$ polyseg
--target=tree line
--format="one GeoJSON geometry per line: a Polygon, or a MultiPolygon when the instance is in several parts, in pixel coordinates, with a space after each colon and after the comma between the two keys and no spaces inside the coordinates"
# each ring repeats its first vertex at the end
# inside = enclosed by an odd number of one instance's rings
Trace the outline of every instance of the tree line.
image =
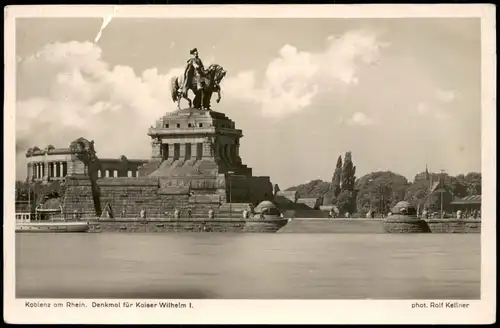
{"type": "Polygon", "coordinates": [[[359,213],[364,214],[371,210],[380,213],[387,213],[397,202],[405,200],[417,207],[433,209],[437,209],[438,204],[429,197],[430,186],[434,182],[439,183],[439,188],[443,188],[448,191],[451,196],[461,198],[467,196],[481,194],[481,173],[473,172],[451,176],[445,173],[430,173],[426,171],[417,173],[412,182],[402,175],[389,171],[380,171],[369,173],[357,179],[356,174],[356,167],[353,163],[352,152],[345,152],[344,158],[338,157],[331,181],[316,180],[286,189],[297,191],[299,197],[322,197],[322,205],[335,205],[341,213],[359,213]]]}

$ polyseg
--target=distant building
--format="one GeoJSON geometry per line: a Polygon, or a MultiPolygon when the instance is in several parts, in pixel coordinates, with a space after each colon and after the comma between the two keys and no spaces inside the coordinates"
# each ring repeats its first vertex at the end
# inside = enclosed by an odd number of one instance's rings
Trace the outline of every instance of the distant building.
{"type": "MultiPolygon", "coordinates": [[[[27,167],[27,175],[28,181],[51,181],[64,180],[67,175],[81,173],[88,174],[88,167],[80,158],[78,149],[71,146],[79,142],[88,143],[90,142],[84,138],[79,138],[71,143],[69,147],[65,148],[56,148],[50,145],[42,149],[35,147],[28,149],[26,156],[28,160],[27,167]]],[[[129,159],[122,155],[120,158],[99,158],[98,163],[97,178],[114,177],[134,177],[138,176],[138,169],[149,160],[137,159],[129,159]]]]}
{"type": "Polygon", "coordinates": [[[451,204],[453,207],[455,212],[459,210],[463,212],[477,210],[475,211],[480,211],[482,202],[481,201],[481,195],[470,195],[472,196],[468,196],[454,200],[451,204]]]}
{"type": "Polygon", "coordinates": [[[441,182],[434,182],[430,188],[428,192],[427,203],[429,208],[434,209],[432,210],[440,211],[441,207],[445,211],[452,211],[451,203],[455,198],[452,192],[441,182]]]}

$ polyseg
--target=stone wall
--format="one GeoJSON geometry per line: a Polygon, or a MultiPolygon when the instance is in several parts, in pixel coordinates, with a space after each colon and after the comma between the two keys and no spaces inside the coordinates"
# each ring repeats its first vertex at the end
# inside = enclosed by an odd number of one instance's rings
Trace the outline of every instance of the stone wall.
{"type": "Polygon", "coordinates": [[[97,232],[147,233],[160,232],[245,232],[268,233],[274,233],[286,224],[287,220],[271,220],[267,221],[261,220],[225,219],[217,219],[209,220],[205,218],[201,219],[151,219],[147,220],[125,219],[120,218],[115,220],[103,219],[92,221],[90,232],[97,232]]]}
{"type": "Polygon", "coordinates": [[[125,215],[139,217],[140,212],[143,208],[146,211],[146,215],[160,215],[166,202],[168,201],[168,197],[162,197],[157,194],[158,188],[158,180],[154,178],[135,178],[121,177],[119,178],[110,178],[98,180],[101,197],[101,205],[103,209],[107,205],[111,206],[114,216],[119,217],[124,210],[125,215]]]}
{"type": "Polygon", "coordinates": [[[425,220],[433,233],[481,233],[481,221],[477,220],[458,220],[440,219],[435,220],[425,220]]]}
{"type": "Polygon", "coordinates": [[[96,213],[93,195],[92,194],[92,184],[88,176],[66,176],[65,192],[63,198],[63,206],[66,215],[72,215],[75,211],[85,216],[90,216],[94,217],[100,214],[96,213]]]}
{"type": "MultiPolygon", "coordinates": [[[[396,231],[387,231],[385,219],[343,219],[297,218],[291,220],[286,226],[279,231],[279,233],[390,233],[395,232],[402,233],[422,232],[422,226],[411,224],[402,221],[399,225],[397,222],[391,222],[391,230],[398,230],[396,231]]],[[[481,233],[481,221],[453,220],[428,220],[427,225],[430,229],[430,233],[481,233]]],[[[424,220],[414,220],[421,222],[424,220]]]]}
{"type": "MultiPolygon", "coordinates": [[[[222,190],[222,195],[227,202],[232,202],[236,203],[240,202],[247,203],[251,203],[255,205],[265,200],[272,200],[274,196],[272,186],[269,177],[256,177],[241,175],[231,175],[225,187],[225,190],[222,190]],[[232,195],[229,197],[229,192],[232,195]]],[[[221,175],[220,179],[224,179],[223,175],[221,175]]]]}
{"type": "Polygon", "coordinates": [[[369,233],[385,233],[383,225],[383,220],[353,219],[338,219],[316,218],[297,218],[292,220],[285,226],[279,230],[279,233],[356,233],[360,234],[369,233]]]}
{"type": "Polygon", "coordinates": [[[385,232],[390,233],[431,233],[430,228],[425,221],[417,218],[411,218],[401,215],[394,215],[394,217],[392,216],[387,219],[385,219],[383,224],[385,232]]]}
{"type": "Polygon", "coordinates": [[[139,170],[142,166],[148,162],[147,160],[130,160],[123,156],[119,159],[115,159],[105,158],[99,159],[98,168],[99,174],[97,175],[101,178],[104,178],[114,173],[114,177],[128,177],[130,171],[131,176],[135,177],[139,176],[139,170]]]}

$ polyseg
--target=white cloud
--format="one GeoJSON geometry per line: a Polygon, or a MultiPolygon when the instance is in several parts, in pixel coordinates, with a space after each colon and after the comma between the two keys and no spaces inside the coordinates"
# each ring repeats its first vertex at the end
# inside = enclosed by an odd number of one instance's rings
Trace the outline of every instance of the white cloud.
{"type": "Polygon", "coordinates": [[[135,154],[147,157],[149,150],[142,145],[149,140],[144,128],[149,126],[164,113],[176,108],[170,96],[170,77],[180,74],[182,68],[171,69],[167,74],[160,74],[156,68],[148,69],[138,76],[131,67],[125,66],[110,67],[101,57],[101,49],[88,42],[70,42],[48,44],[37,53],[22,60],[18,65],[18,78],[23,86],[23,95],[17,100],[16,117],[16,135],[20,151],[25,152],[25,148],[34,146],[43,147],[50,143],[58,147],[64,147],[74,138],[82,136],[95,140],[98,151],[111,156],[117,156],[131,149],[140,149],[146,153],[135,154]],[[141,144],[143,147],[130,147],[131,144],[141,144]]]}
{"type": "Polygon", "coordinates": [[[421,116],[434,119],[441,121],[446,120],[452,118],[451,110],[452,110],[451,104],[453,103],[456,98],[456,93],[452,90],[445,90],[437,88],[428,95],[426,101],[422,101],[417,104],[416,109],[416,113],[421,116]]]}
{"type": "Polygon", "coordinates": [[[452,90],[447,91],[438,89],[435,94],[436,98],[440,101],[446,103],[452,102],[456,97],[455,92],[452,90]]]}
{"type": "Polygon", "coordinates": [[[360,81],[356,74],[360,66],[374,63],[380,55],[380,49],[388,45],[377,41],[377,34],[367,31],[350,31],[337,38],[331,36],[327,38],[327,48],[321,52],[313,52],[301,51],[289,44],[284,45],[279,52],[279,56],[271,61],[268,65],[261,83],[257,83],[255,75],[250,72],[243,72],[227,79],[224,83],[229,95],[235,98],[254,102],[261,106],[262,112],[265,116],[272,116],[277,117],[301,110],[309,106],[317,94],[331,90],[332,84],[337,83],[344,85],[355,85],[360,81]]]}
{"type": "Polygon", "coordinates": [[[451,118],[452,116],[448,111],[441,107],[436,104],[431,104],[424,102],[420,102],[417,106],[416,110],[419,115],[434,118],[440,120],[446,120],[451,118]]]}
{"type": "Polygon", "coordinates": [[[417,105],[417,112],[422,115],[428,113],[430,111],[429,106],[425,103],[422,102],[417,105]]]}
{"type": "Polygon", "coordinates": [[[347,121],[347,125],[355,126],[353,125],[366,126],[375,125],[376,121],[372,118],[369,117],[365,114],[361,112],[355,112],[347,121]]]}

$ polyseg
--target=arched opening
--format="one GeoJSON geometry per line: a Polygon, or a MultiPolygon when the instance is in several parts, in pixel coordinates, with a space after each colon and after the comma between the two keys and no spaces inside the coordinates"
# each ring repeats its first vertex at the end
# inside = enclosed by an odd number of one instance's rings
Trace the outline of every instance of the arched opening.
{"type": "Polygon", "coordinates": [[[102,171],[100,170],[98,170],[98,178],[101,178],[102,176],[102,171]]]}
{"type": "Polygon", "coordinates": [[[127,177],[133,177],[132,171],[130,170],[128,170],[127,173],[127,177]]]}
{"type": "Polygon", "coordinates": [[[105,175],[107,178],[110,177],[110,170],[105,170],[105,175]]]}

